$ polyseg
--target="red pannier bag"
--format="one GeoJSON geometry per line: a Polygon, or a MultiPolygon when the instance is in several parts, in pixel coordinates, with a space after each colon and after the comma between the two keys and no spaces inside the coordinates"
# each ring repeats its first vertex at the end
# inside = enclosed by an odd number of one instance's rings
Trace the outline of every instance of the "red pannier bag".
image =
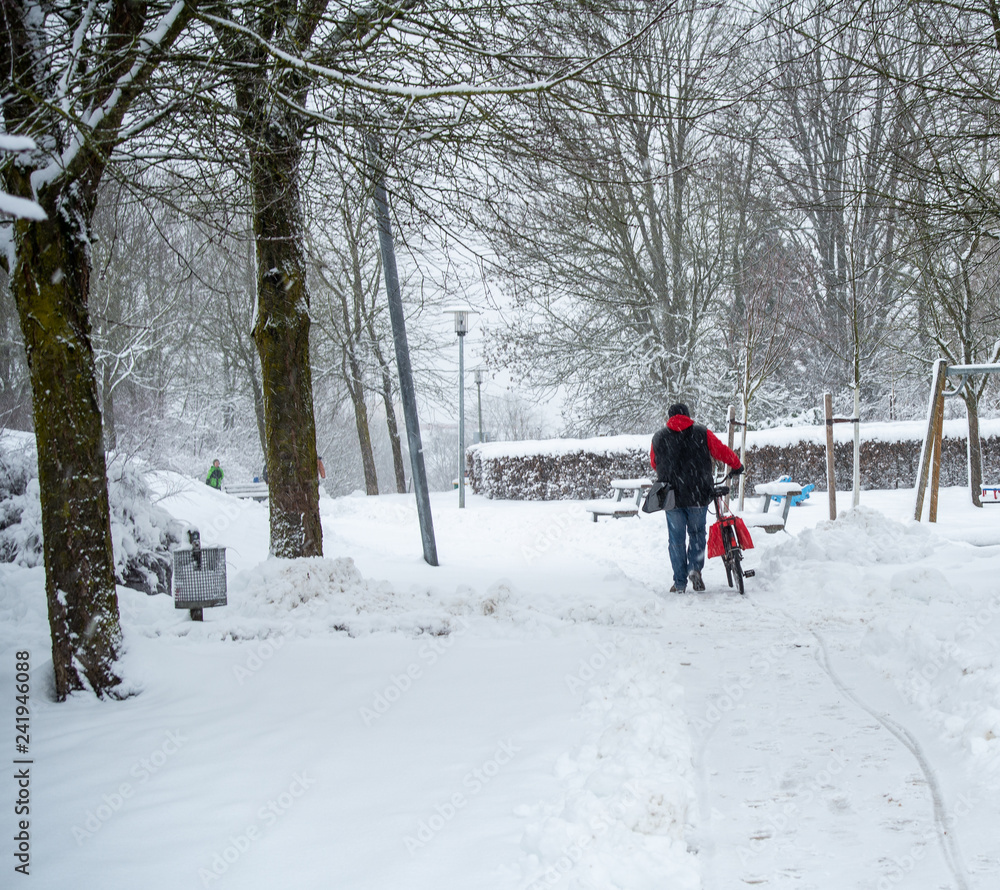
{"type": "Polygon", "coordinates": [[[724,555],[722,536],[722,525],[735,527],[737,540],[742,550],[752,549],[754,545],[750,534],[744,522],[739,516],[728,515],[723,517],[710,527],[707,544],[707,557],[711,558],[724,555]]]}

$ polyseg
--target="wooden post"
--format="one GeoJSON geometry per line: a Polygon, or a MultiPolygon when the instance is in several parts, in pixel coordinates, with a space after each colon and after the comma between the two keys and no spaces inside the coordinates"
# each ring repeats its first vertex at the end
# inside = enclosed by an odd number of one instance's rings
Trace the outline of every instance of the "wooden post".
{"type": "MultiPolygon", "coordinates": [[[[743,404],[741,427],[741,442],[739,454],[740,461],[745,465],[746,457],[746,440],[748,425],[747,403],[744,399],[743,404]]],[[[744,511],[746,474],[745,472],[739,476],[739,492],[738,511],[744,511]]]]}
{"type": "Polygon", "coordinates": [[[835,466],[834,460],[835,454],[834,449],[832,397],[831,393],[824,393],[824,404],[826,427],[827,477],[829,504],[829,515],[831,520],[835,520],[837,516],[836,489],[835,466]]]}
{"type": "MultiPolygon", "coordinates": [[[[733,450],[735,438],[735,418],[736,410],[734,405],[729,405],[727,413],[727,431],[728,435],[727,442],[729,449],[733,450]]],[[[729,505],[729,495],[727,494],[724,500],[725,507],[728,511],[729,505]]]]}
{"type": "Polygon", "coordinates": [[[934,432],[931,468],[931,486],[928,518],[928,522],[936,522],[939,490],[943,437],[944,392],[940,394],[936,414],[936,420],[934,432]]]}
{"type": "Polygon", "coordinates": [[[917,476],[914,518],[918,521],[922,519],[923,504],[930,472],[937,429],[938,414],[943,414],[943,397],[948,363],[943,359],[935,361],[929,405],[927,430],[921,453],[917,476]]]}
{"type": "Polygon", "coordinates": [[[856,385],[854,391],[854,412],[852,420],[853,430],[853,474],[852,483],[853,489],[852,506],[857,507],[860,502],[860,386],[856,385]]]}

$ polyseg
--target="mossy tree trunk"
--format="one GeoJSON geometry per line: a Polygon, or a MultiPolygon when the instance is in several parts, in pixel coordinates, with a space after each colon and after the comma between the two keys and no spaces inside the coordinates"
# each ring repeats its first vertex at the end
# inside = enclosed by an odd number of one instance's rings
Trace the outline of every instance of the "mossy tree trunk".
{"type": "Polygon", "coordinates": [[[316,443],[309,348],[310,316],[303,247],[302,212],[298,183],[301,148],[297,128],[276,126],[258,130],[250,142],[250,158],[258,275],[258,310],[253,332],[261,363],[270,500],[271,551],[277,556],[289,558],[322,555],[322,531],[320,522],[316,443]]]}
{"type": "Polygon", "coordinates": [[[191,17],[193,3],[175,4],[152,23],[150,5],[131,2],[110,3],[105,15],[86,16],[76,7],[58,10],[26,0],[5,0],[0,9],[0,69],[9,75],[11,85],[4,100],[5,131],[31,138],[37,147],[16,159],[0,159],[0,182],[9,193],[38,202],[48,219],[21,219],[14,223],[11,250],[0,251],[0,261],[9,273],[25,345],[31,383],[38,460],[47,602],[51,635],[56,698],[60,700],[87,686],[99,696],[115,693],[121,682],[116,666],[121,644],[98,387],[88,308],[91,272],[90,230],[99,185],[122,135],[123,119],[191,17]],[[78,16],[72,28],[59,16],[78,16]]]}
{"type": "Polygon", "coordinates": [[[18,222],[18,262],[11,281],[19,315],[31,378],[38,459],[47,599],[57,699],[64,700],[69,693],[89,687],[100,696],[112,692],[121,683],[115,667],[120,651],[121,638],[111,536],[101,415],[87,308],[90,269],[86,247],[75,225],[79,215],[69,212],[70,198],[47,202],[48,222],[18,222]]]}

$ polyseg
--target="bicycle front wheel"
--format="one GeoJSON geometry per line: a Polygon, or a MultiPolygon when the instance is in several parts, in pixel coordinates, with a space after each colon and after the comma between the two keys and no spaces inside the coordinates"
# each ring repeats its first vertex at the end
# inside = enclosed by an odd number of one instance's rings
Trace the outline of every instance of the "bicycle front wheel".
{"type": "Polygon", "coordinates": [[[731,555],[733,568],[731,573],[734,574],[736,579],[736,586],[740,595],[745,595],[744,582],[744,577],[742,567],[742,551],[737,548],[732,551],[731,555]]]}

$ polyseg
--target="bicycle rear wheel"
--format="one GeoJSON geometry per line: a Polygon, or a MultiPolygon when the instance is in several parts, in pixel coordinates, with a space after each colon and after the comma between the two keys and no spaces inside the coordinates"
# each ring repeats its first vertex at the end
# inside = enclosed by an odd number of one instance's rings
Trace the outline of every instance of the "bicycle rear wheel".
{"type": "Polygon", "coordinates": [[[735,537],[731,528],[725,527],[722,531],[723,547],[724,551],[723,556],[723,562],[725,567],[728,585],[731,589],[734,585],[734,553],[738,553],[738,549],[735,541],[735,537]]]}
{"type": "Polygon", "coordinates": [[[738,547],[732,551],[731,555],[733,567],[732,572],[736,578],[736,586],[740,595],[745,595],[744,582],[744,576],[741,563],[742,559],[742,552],[738,547]]]}

